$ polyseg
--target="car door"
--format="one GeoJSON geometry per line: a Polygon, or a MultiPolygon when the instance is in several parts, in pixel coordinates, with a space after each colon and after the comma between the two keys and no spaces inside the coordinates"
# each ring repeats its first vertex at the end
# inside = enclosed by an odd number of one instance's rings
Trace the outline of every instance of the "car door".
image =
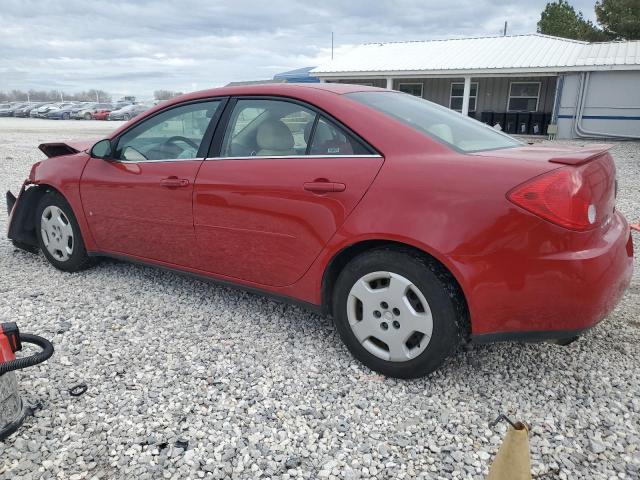
{"type": "Polygon", "coordinates": [[[243,97],[230,102],[224,115],[226,127],[223,133],[215,156],[204,161],[197,177],[194,192],[194,221],[198,251],[202,261],[202,268],[214,273],[265,285],[278,286],[292,284],[303,275],[328,241],[362,197],[382,165],[384,158],[336,122],[317,112],[314,108],[287,100],[243,97]]]}
{"type": "Polygon", "coordinates": [[[107,160],[94,158],[89,159],[82,176],[80,188],[83,206],[93,238],[101,251],[161,261],[182,266],[192,266],[196,263],[194,259],[195,235],[193,225],[192,195],[195,177],[209,146],[222,100],[216,99],[185,104],[163,111],[141,121],[112,141],[113,158],[107,160]]]}

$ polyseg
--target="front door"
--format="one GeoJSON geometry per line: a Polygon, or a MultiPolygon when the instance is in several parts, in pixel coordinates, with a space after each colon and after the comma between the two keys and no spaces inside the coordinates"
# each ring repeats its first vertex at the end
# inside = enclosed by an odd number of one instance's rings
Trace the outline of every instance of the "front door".
{"type": "Polygon", "coordinates": [[[230,116],[218,157],[205,160],[198,174],[194,191],[194,220],[199,254],[202,260],[202,268],[211,272],[265,285],[280,286],[292,284],[303,275],[328,241],[362,197],[382,165],[383,158],[331,120],[297,103],[280,100],[243,98],[237,101],[230,116]]]}
{"type": "Polygon", "coordinates": [[[100,251],[156,260],[180,266],[192,266],[196,263],[194,259],[195,236],[193,224],[192,193],[196,175],[209,144],[212,119],[218,120],[216,113],[221,103],[220,99],[178,106],[143,120],[113,141],[114,149],[113,160],[90,158],[82,175],[80,188],[83,206],[93,237],[100,251]]]}

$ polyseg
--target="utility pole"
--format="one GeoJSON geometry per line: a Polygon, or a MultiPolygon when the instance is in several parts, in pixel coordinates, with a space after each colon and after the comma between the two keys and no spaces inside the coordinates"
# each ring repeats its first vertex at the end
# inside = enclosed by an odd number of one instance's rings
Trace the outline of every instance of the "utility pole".
{"type": "Polygon", "coordinates": [[[59,91],[60,95],[61,102],[64,102],[63,98],[63,94],[61,90],[60,93],[59,91]]]}
{"type": "Polygon", "coordinates": [[[99,94],[97,90],[96,91],[96,100],[98,104],[99,102],[99,94]]]}
{"type": "Polygon", "coordinates": [[[334,33],[332,30],[331,35],[331,58],[333,61],[334,57],[334,33]]]}
{"type": "Polygon", "coordinates": [[[507,28],[508,24],[506,20],[504,23],[504,27],[503,36],[507,36],[507,28]]]}
{"type": "Polygon", "coordinates": [[[30,101],[30,95],[28,91],[27,94],[28,104],[32,103],[30,101]]]}

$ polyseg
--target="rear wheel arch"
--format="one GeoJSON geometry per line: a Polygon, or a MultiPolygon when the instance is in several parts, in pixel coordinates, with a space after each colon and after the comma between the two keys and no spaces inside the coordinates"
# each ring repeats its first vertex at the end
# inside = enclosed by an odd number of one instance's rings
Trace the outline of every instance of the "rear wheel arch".
{"type": "Polygon", "coordinates": [[[330,261],[324,271],[321,288],[321,305],[324,312],[333,315],[332,308],[333,289],[339,275],[346,265],[359,255],[375,250],[382,250],[387,249],[421,257],[435,273],[444,277],[451,288],[450,294],[455,304],[461,324],[461,331],[465,337],[469,337],[471,333],[471,325],[470,314],[466,298],[460,283],[456,277],[446,265],[432,255],[412,245],[402,242],[380,239],[378,240],[367,240],[358,242],[347,247],[338,252],[330,261]]]}

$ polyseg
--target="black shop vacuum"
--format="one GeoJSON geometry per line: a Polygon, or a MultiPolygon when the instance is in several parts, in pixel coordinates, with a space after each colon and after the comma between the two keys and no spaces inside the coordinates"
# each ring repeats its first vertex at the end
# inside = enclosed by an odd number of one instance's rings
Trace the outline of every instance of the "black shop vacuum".
{"type": "Polygon", "coordinates": [[[50,358],[54,351],[52,344],[47,340],[36,335],[20,333],[15,322],[0,323],[0,441],[2,441],[18,429],[30,411],[22,402],[19,392],[15,371],[39,364],[50,358]],[[20,351],[23,343],[35,344],[42,350],[28,357],[16,358],[15,352],[20,351]]]}

